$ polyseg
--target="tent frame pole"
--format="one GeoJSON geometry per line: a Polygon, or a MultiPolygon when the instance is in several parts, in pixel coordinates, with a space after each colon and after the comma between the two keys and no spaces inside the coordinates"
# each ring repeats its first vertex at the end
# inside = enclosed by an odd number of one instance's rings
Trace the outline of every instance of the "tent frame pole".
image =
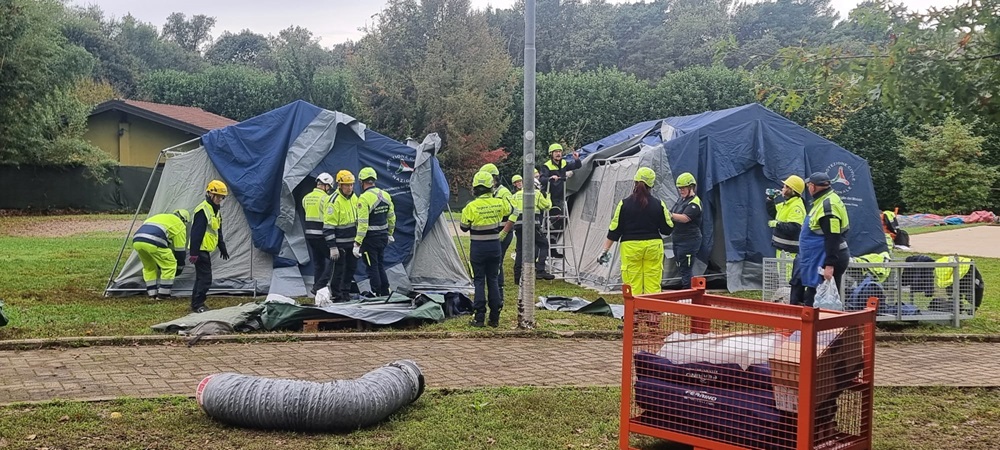
{"type": "Polygon", "coordinates": [[[161,150],[158,155],[141,197],[134,214],[128,231],[125,236],[114,266],[109,276],[105,290],[105,297],[108,296],[109,289],[112,284],[125,250],[137,219],[152,183],[152,179],[159,168],[159,161],[164,158],[166,152],[177,148],[200,140],[200,136],[190,140],[161,150]]]}
{"type": "MultiPolygon", "coordinates": [[[[471,265],[466,256],[464,246],[462,243],[461,235],[458,228],[455,224],[455,222],[452,218],[450,221],[455,234],[455,237],[457,240],[459,248],[459,254],[467,271],[471,279],[473,276],[471,269],[471,265]]],[[[449,202],[447,206],[450,218],[454,216],[454,214],[452,210],[449,202]]]]}

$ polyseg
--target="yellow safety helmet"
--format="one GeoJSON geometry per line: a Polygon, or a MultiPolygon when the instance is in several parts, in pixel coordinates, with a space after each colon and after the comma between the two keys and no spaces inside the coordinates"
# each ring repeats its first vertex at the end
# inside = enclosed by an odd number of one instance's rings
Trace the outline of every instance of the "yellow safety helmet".
{"type": "Polygon", "coordinates": [[[676,180],[676,187],[686,187],[696,185],[696,180],[694,176],[689,172],[685,172],[678,176],[676,180]]]}
{"type": "Polygon", "coordinates": [[[479,171],[481,172],[477,172],[473,178],[473,188],[483,186],[481,187],[491,188],[493,185],[493,177],[490,173],[479,171]]]}
{"type": "Polygon", "coordinates": [[[784,180],[784,185],[789,187],[797,194],[801,195],[805,188],[805,184],[804,180],[800,177],[796,175],[791,175],[784,180]]]}
{"type": "Polygon", "coordinates": [[[563,151],[563,147],[558,143],[552,143],[548,148],[548,152],[551,153],[554,151],[558,150],[559,151],[563,151]]]}
{"type": "Polygon", "coordinates": [[[512,184],[518,182],[523,181],[523,177],[520,175],[514,175],[513,177],[512,175],[511,182],[512,184]]]}
{"type": "Polygon", "coordinates": [[[353,174],[348,170],[342,170],[337,173],[336,182],[339,184],[355,184],[355,178],[353,174]]]}
{"type": "Polygon", "coordinates": [[[208,183],[206,190],[207,193],[225,196],[228,196],[228,189],[225,183],[221,181],[217,180],[213,180],[208,183]]]}
{"type": "Polygon", "coordinates": [[[174,216],[175,215],[182,220],[182,222],[186,223],[190,222],[190,213],[185,209],[178,209],[173,211],[174,216]]]}
{"type": "Polygon", "coordinates": [[[634,181],[642,182],[650,188],[654,186],[656,174],[653,170],[647,167],[640,167],[637,171],[634,177],[634,181]]]}
{"type": "Polygon", "coordinates": [[[492,163],[487,163],[480,168],[479,171],[488,173],[494,176],[499,176],[500,173],[496,165],[492,163]]]}
{"type": "Polygon", "coordinates": [[[362,181],[373,180],[377,180],[377,175],[375,171],[372,167],[363,167],[359,172],[358,176],[362,181]]]}

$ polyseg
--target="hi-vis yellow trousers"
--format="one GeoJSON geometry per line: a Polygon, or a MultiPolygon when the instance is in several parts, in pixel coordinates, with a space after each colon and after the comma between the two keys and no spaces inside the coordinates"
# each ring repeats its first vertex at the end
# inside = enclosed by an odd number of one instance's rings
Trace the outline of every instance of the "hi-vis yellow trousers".
{"type": "Polygon", "coordinates": [[[623,241],[620,245],[621,267],[623,283],[631,285],[633,295],[662,292],[661,284],[663,271],[663,262],[664,258],[663,243],[662,239],[649,239],[651,240],[623,241]]]}

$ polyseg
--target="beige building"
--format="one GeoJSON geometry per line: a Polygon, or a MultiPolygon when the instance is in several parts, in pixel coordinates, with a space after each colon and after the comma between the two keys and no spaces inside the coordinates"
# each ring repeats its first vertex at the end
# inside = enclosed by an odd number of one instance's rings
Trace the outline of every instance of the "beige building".
{"type": "Polygon", "coordinates": [[[199,108],[161,104],[141,101],[117,99],[105,102],[97,106],[88,119],[88,129],[84,138],[108,153],[123,166],[152,167],[157,159],[159,152],[164,149],[199,137],[211,130],[238,123],[231,119],[207,112],[199,108]]]}

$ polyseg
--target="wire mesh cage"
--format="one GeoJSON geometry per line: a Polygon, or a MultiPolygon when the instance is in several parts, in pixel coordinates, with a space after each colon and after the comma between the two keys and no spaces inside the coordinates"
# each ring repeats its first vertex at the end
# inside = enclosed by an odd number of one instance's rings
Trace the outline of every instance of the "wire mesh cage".
{"type": "Polygon", "coordinates": [[[634,433],[691,445],[698,449],[871,449],[872,404],[874,368],[874,318],[877,305],[874,299],[861,311],[846,313],[706,294],[704,278],[694,278],[693,289],[632,297],[629,287],[624,286],[625,306],[620,448],[629,450],[634,433]]]}
{"type": "MultiPolygon", "coordinates": [[[[951,256],[934,259],[920,255],[913,255],[902,261],[868,262],[852,260],[844,276],[840,294],[846,311],[856,311],[864,308],[870,296],[879,299],[876,321],[927,321],[949,323],[958,327],[962,321],[974,317],[977,308],[981,304],[985,288],[981,274],[976,268],[973,259],[951,256]]],[[[762,299],[766,301],[784,303],[789,302],[792,259],[764,258],[762,299]]]]}

